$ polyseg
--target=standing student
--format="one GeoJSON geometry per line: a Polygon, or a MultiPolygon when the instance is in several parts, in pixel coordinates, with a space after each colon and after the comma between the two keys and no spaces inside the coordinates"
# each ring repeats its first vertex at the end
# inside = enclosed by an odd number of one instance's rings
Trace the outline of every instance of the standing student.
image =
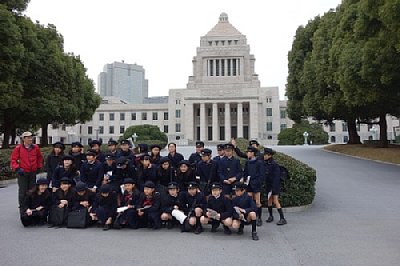
{"type": "Polygon", "coordinates": [[[116,158],[117,157],[118,157],[117,143],[118,145],[117,141],[116,141],[112,139],[111,138],[108,142],[108,146],[107,148],[108,150],[106,155],[107,157],[107,154],[112,155],[116,158]]]}
{"type": "Polygon", "coordinates": [[[150,146],[150,161],[153,165],[158,166],[160,163],[161,155],[160,157],[161,146],[157,144],[154,144],[150,146]]]}
{"type": "Polygon", "coordinates": [[[54,174],[56,168],[62,164],[62,161],[64,154],[65,147],[63,143],[59,142],[55,142],[53,145],[53,148],[50,154],[47,156],[45,166],[45,170],[47,173],[47,177],[49,181],[51,180],[54,174]]]}
{"type": "Polygon", "coordinates": [[[231,199],[232,190],[232,186],[238,181],[239,181],[242,176],[242,170],[239,159],[235,158],[233,155],[233,144],[225,144],[225,157],[220,160],[218,166],[218,170],[219,182],[223,185],[222,191],[223,195],[228,198],[231,199]]]}
{"type": "Polygon", "coordinates": [[[268,219],[265,221],[270,224],[274,220],[273,213],[273,205],[274,203],[281,219],[277,222],[277,225],[285,225],[287,222],[285,218],[279,201],[280,189],[280,168],[278,164],[273,160],[273,155],[275,152],[269,148],[264,148],[264,160],[266,171],[266,191],[267,193],[271,192],[271,196],[269,198],[267,203],[269,215],[268,219]]]}
{"type": "Polygon", "coordinates": [[[167,192],[167,188],[170,182],[176,182],[176,172],[174,168],[172,166],[168,157],[164,156],[166,157],[161,157],[160,161],[160,165],[158,167],[157,172],[157,176],[158,184],[156,184],[156,190],[163,194],[167,192]]]}
{"type": "Polygon", "coordinates": [[[171,142],[171,143],[168,144],[168,148],[169,154],[168,152],[168,157],[172,165],[175,169],[178,169],[178,165],[183,159],[184,161],[184,156],[176,151],[176,144],[171,142]]]}
{"type": "Polygon", "coordinates": [[[225,155],[225,144],[218,144],[217,147],[217,157],[216,155],[213,159],[214,161],[218,161],[222,159],[225,155]]]}
{"type": "Polygon", "coordinates": [[[118,157],[120,157],[122,156],[126,158],[131,161],[131,163],[135,164],[135,158],[134,154],[131,149],[130,151],[130,146],[131,144],[129,140],[125,139],[124,139],[120,141],[120,149],[118,155],[118,157]]]}
{"type": "Polygon", "coordinates": [[[104,163],[105,159],[105,154],[101,151],[102,141],[98,140],[92,140],[89,144],[90,148],[96,152],[96,159],[102,163],[104,163]]]}
{"type": "Polygon", "coordinates": [[[97,154],[95,150],[89,149],[86,154],[86,159],[88,159],[82,163],[80,170],[80,181],[81,181],[87,184],[89,188],[90,189],[94,192],[96,192],[97,187],[101,187],[101,181],[104,177],[104,173],[102,165],[99,161],[96,160],[96,154],[97,154]]]}
{"type": "Polygon", "coordinates": [[[79,170],[82,164],[86,159],[86,155],[83,152],[83,145],[79,142],[72,142],[71,146],[71,150],[69,151],[69,155],[73,157],[74,161],[75,168],[79,170]]]}
{"type": "Polygon", "coordinates": [[[102,164],[104,176],[102,181],[101,184],[103,184],[110,183],[113,179],[116,172],[117,167],[116,164],[116,158],[115,154],[109,153],[108,152],[105,156],[105,162],[102,164]]]}
{"type": "Polygon", "coordinates": [[[24,132],[22,135],[22,144],[17,145],[14,149],[11,155],[11,168],[17,173],[18,187],[18,200],[20,208],[23,202],[26,192],[33,188],[35,185],[36,179],[36,175],[43,167],[43,157],[40,151],[40,148],[35,144],[33,144],[33,136],[31,132],[24,132]]]}
{"type": "Polygon", "coordinates": [[[48,214],[51,204],[51,195],[48,189],[48,180],[45,178],[41,178],[36,181],[34,188],[27,192],[25,198],[21,207],[21,220],[22,224],[26,227],[32,225],[42,225],[46,223],[48,214]]]}
{"type": "Polygon", "coordinates": [[[194,182],[198,182],[194,170],[190,167],[190,163],[186,160],[183,160],[179,162],[177,171],[176,175],[176,179],[180,187],[181,192],[182,191],[186,191],[189,183],[194,182]]]}
{"type": "Polygon", "coordinates": [[[212,160],[211,157],[212,152],[211,150],[206,148],[201,153],[201,160],[198,164],[196,168],[197,173],[195,174],[201,179],[197,180],[200,182],[200,189],[207,197],[210,193],[210,185],[214,182],[218,182],[219,180],[218,176],[217,175],[217,162],[212,160]]]}
{"type": "Polygon", "coordinates": [[[65,155],[62,159],[61,165],[58,166],[55,170],[51,180],[52,184],[52,191],[55,192],[60,186],[60,182],[61,178],[66,177],[70,180],[73,185],[76,181],[79,176],[79,174],[73,162],[75,162],[74,161],[73,157],[69,155],[65,155]]]}
{"type": "Polygon", "coordinates": [[[196,151],[190,155],[190,156],[188,160],[191,166],[195,171],[197,166],[197,165],[201,160],[201,153],[204,149],[204,142],[202,141],[196,141],[196,151]]]}

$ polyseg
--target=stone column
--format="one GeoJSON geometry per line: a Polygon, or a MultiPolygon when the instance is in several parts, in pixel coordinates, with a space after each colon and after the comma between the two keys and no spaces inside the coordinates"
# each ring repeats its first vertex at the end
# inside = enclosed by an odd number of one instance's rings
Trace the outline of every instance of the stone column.
{"type": "Polygon", "coordinates": [[[231,124],[230,107],[230,103],[225,103],[225,141],[230,141],[231,137],[231,124]]]}
{"type": "Polygon", "coordinates": [[[257,101],[253,100],[251,101],[250,102],[249,114],[250,130],[249,135],[250,139],[257,139],[258,137],[259,129],[258,112],[258,108],[257,101]]]}
{"type": "Polygon", "coordinates": [[[205,141],[206,139],[206,118],[205,107],[205,103],[200,103],[200,139],[201,141],[205,141]]]}
{"type": "Polygon", "coordinates": [[[218,114],[218,107],[217,103],[213,103],[212,106],[212,140],[214,141],[218,141],[219,139],[219,131],[218,114]]]}
{"type": "MultiPolygon", "coordinates": [[[[187,102],[185,108],[185,116],[184,114],[185,119],[184,123],[185,127],[184,129],[182,128],[181,127],[181,131],[185,133],[185,138],[190,141],[193,141],[194,139],[194,106],[192,102],[187,102]]],[[[175,124],[173,124],[173,128],[175,131],[175,124]]],[[[175,117],[175,113],[173,113],[174,118],[175,117]]]]}
{"type": "Polygon", "coordinates": [[[237,108],[237,137],[239,138],[243,138],[243,107],[242,103],[238,103],[237,108]]]}

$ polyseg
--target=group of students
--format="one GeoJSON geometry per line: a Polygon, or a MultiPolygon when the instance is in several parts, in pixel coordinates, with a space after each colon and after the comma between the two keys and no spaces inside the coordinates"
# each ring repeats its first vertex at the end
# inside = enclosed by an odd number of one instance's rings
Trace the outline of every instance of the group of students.
{"type": "Polygon", "coordinates": [[[101,142],[95,140],[90,143],[90,149],[84,154],[82,144],[75,141],[69,154],[64,155],[64,145],[58,142],[53,145],[53,152],[47,157],[45,167],[48,177],[36,179],[36,185],[26,195],[20,207],[21,213],[21,220],[24,226],[49,223],[51,227],[68,225],[71,214],[82,213],[85,225],[97,224],[105,230],[125,227],[134,229],[146,227],[156,229],[164,227],[171,228],[179,226],[182,232],[192,231],[197,234],[202,233],[204,224],[211,224],[211,232],[215,232],[222,223],[224,234],[231,234],[231,228],[236,229],[238,234],[243,234],[244,225],[251,224],[253,240],[258,240],[257,227],[262,225],[261,191],[264,184],[269,195],[268,200],[269,222],[273,221],[272,207],[274,203],[280,215],[279,225],[287,224],[279,202],[280,184],[280,167],[272,158],[274,151],[268,147],[261,151],[257,140],[251,140],[245,154],[238,149],[234,140],[230,143],[217,145],[218,155],[213,158],[211,149],[204,148],[204,143],[200,141],[196,142],[196,151],[186,160],[176,149],[176,144],[168,143],[168,156],[160,156],[161,146],[140,144],[134,154],[129,140],[122,140],[117,150],[118,143],[112,139],[108,143],[108,152],[105,154],[100,151],[101,142]],[[243,169],[235,154],[247,158],[243,169]]]}

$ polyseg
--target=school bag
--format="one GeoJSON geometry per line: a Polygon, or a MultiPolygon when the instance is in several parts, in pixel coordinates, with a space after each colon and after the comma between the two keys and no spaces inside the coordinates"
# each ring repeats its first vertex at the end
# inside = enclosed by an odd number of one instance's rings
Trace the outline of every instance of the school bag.
{"type": "Polygon", "coordinates": [[[70,228],[85,228],[87,225],[88,213],[86,208],[82,208],[69,212],[68,214],[67,223],[67,227],[70,228]]]}

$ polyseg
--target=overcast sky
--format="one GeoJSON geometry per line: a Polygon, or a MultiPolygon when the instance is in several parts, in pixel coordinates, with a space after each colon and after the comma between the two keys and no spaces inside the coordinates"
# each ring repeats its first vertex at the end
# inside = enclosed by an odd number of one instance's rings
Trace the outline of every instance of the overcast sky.
{"type": "Polygon", "coordinates": [[[167,95],[170,88],[185,88],[188,81],[188,76],[192,75],[192,59],[196,54],[196,49],[200,44],[200,37],[206,35],[218,22],[219,16],[223,11],[228,14],[230,23],[246,36],[252,53],[256,59],[255,68],[263,87],[278,86],[280,90],[280,98],[284,98],[287,75],[287,55],[291,47],[295,32],[299,25],[304,25],[311,19],[326,12],[340,4],[341,0],[290,0],[270,1],[204,0],[200,1],[168,0],[147,1],[117,0],[31,0],[26,13],[34,21],[38,20],[43,24],[53,23],[64,37],[65,51],[79,54],[88,71],[88,75],[96,84],[98,75],[105,64],[123,60],[127,63],[136,63],[144,67],[149,84],[149,96],[167,95]]]}

